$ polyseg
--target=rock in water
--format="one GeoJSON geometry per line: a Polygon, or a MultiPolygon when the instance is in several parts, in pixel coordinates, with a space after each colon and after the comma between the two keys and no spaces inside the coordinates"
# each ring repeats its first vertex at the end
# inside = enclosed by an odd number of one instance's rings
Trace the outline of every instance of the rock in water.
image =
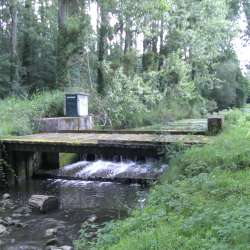
{"type": "Polygon", "coordinates": [[[10,199],[10,194],[6,193],[5,194],[4,193],[2,197],[4,200],[9,199],[10,199]]]}
{"type": "Polygon", "coordinates": [[[7,232],[7,228],[5,226],[1,225],[0,226],[0,235],[6,234],[7,232]]]}
{"type": "Polygon", "coordinates": [[[51,238],[53,239],[49,239],[46,243],[46,246],[57,246],[58,245],[58,241],[57,238],[51,238]]]}
{"type": "Polygon", "coordinates": [[[48,246],[44,249],[47,250],[62,250],[62,249],[56,246],[48,246]]]}
{"type": "Polygon", "coordinates": [[[60,249],[63,250],[73,250],[73,247],[69,246],[61,246],[60,249]]]}
{"type": "Polygon", "coordinates": [[[50,237],[56,235],[58,230],[57,228],[50,228],[52,229],[47,229],[45,233],[45,237],[50,237]]]}
{"type": "Polygon", "coordinates": [[[40,195],[32,195],[28,202],[30,207],[35,210],[37,210],[41,212],[41,213],[45,213],[49,211],[57,209],[59,207],[59,203],[58,199],[54,196],[40,195]]]}
{"type": "Polygon", "coordinates": [[[87,219],[88,222],[93,223],[97,220],[97,216],[95,215],[93,215],[87,219]]]}

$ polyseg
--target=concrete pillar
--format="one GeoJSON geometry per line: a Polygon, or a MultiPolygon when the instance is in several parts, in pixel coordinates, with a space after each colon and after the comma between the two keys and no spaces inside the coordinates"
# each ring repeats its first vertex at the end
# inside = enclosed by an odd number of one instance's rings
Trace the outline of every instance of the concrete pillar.
{"type": "Polygon", "coordinates": [[[16,175],[15,157],[15,152],[13,151],[9,151],[7,156],[8,156],[7,162],[10,168],[9,170],[8,168],[6,175],[7,173],[7,181],[9,186],[11,186],[15,185],[16,179],[15,177],[16,175]]]}
{"type": "Polygon", "coordinates": [[[224,118],[220,116],[212,116],[208,118],[208,134],[211,135],[215,135],[219,133],[223,128],[224,120],[224,118]]]}
{"type": "Polygon", "coordinates": [[[19,183],[21,183],[28,180],[32,178],[36,170],[38,170],[41,166],[42,161],[41,154],[42,153],[34,152],[13,152],[12,159],[13,157],[13,165],[12,165],[14,169],[16,180],[19,183]]]}
{"type": "Polygon", "coordinates": [[[32,177],[36,171],[40,169],[42,165],[42,153],[38,152],[34,152],[30,153],[30,154],[28,158],[27,165],[27,169],[29,170],[27,170],[29,178],[30,177],[32,177]]]}

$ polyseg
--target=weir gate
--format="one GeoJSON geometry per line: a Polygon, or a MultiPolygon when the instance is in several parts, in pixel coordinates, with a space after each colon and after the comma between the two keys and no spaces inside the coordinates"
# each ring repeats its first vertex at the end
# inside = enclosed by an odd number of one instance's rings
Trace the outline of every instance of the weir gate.
{"type": "Polygon", "coordinates": [[[65,131],[58,133],[43,133],[30,135],[5,138],[1,139],[0,142],[4,147],[7,152],[9,165],[14,169],[16,178],[8,181],[11,182],[21,182],[32,177],[36,171],[43,169],[55,169],[59,168],[59,153],[74,153],[78,154],[80,160],[84,160],[93,161],[97,159],[118,160],[125,160],[144,161],[152,159],[158,159],[165,153],[164,148],[168,145],[179,143],[186,145],[205,144],[209,142],[209,136],[198,134],[180,134],[176,132],[172,134],[168,131],[163,132],[149,131],[132,131],[128,132],[122,131],[83,131],[75,133],[65,131]]]}

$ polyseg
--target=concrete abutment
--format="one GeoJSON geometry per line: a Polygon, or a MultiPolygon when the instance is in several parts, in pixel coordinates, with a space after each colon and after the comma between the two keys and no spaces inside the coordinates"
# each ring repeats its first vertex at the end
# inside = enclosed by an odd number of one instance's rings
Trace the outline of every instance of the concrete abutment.
{"type": "Polygon", "coordinates": [[[59,168],[59,153],[53,152],[41,152],[19,151],[10,151],[8,154],[8,163],[12,169],[13,171],[14,172],[9,172],[7,177],[9,185],[13,185],[22,183],[32,178],[35,172],[41,169],[55,169],[59,168]]]}

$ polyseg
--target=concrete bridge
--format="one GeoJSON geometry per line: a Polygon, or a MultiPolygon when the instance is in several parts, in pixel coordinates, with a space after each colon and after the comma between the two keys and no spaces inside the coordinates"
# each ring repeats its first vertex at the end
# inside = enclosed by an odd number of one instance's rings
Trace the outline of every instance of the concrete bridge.
{"type": "Polygon", "coordinates": [[[9,183],[20,182],[31,178],[35,172],[44,169],[55,169],[59,168],[59,153],[74,153],[78,154],[80,160],[84,160],[93,161],[97,159],[113,160],[115,156],[115,160],[128,159],[138,161],[145,161],[149,159],[159,159],[165,152],[165,147],[172,144],[197,145],[202,145],[208,143],[210,139],[209,135],[219,132],[221,130],[223,122],[221,118],[211,118],[200,120],[187,120],[176,123],[168,124],[168,126],[159,131],[151,130],[129,131],[122,130],[118,131],[106,130],[94,130],[62,131],[55,133],[42,133],[30,135],[4,138],[0,139],[0,144],[2,144],[7,152],[7,160],[9,164],[14,170],[16,176],[10,175],[8,179],[9,183]]]}
{"type": "Polygon", "coordinates": [[[186,145],[203,144],[207,143],[209,139],[204,135],[191,135],[171,134],[162,132],[161,134],[152,131],[142,132],[121,132],[113,131],[99,132],[95,131],[91,132],[86,132],[79,133],[45,133],[23,136],[4,138],[0,140],[0,143],[3,144],[8,153],[8,161],[14,170],[18,181],[22,181],[31,178],[36,170],[43,169],[54,169],[59,168],[59,153],[78,153],[79,159],[92,161],[96,159],[107,159],[112,160],[114,156],[122,156],[124,159],[139,160],[143,161],[152,158],[159,159],[164,152],[164,147],[169,144],[182,143],[186,145]]]}

